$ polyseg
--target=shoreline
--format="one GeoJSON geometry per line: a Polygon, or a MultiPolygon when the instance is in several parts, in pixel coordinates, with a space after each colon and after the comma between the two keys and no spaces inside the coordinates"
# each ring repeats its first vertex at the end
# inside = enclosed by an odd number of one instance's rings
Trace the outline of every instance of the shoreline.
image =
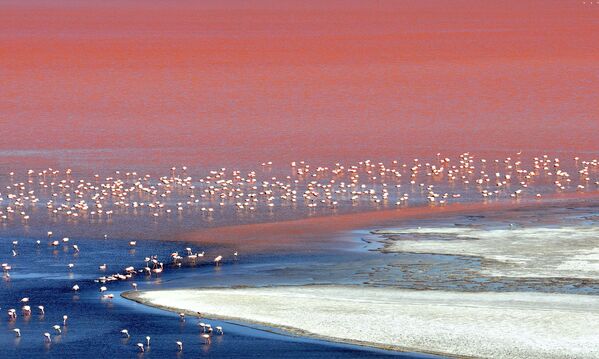
{"type": "Polygon", "coordinates": [[[590,332],[595,329],[579,325],[584,322],[592,327],[592,317],[599,317],[599,303],[594,296],[521,292],[489,292],[477,293],[430,290],[409,290],[375,287],[335,285],[307,285],[299,286],[255,287],[238,289],[218,287],[180,290],[125,292],[120,296],[141,304],[176,313],[183,312],[191,316],[199,316],[193,309],[202,308],[202,317],[233,322],[241,322],[271,328],[270,332],[281,330],[284,334],[400,352],[461,358],[496,357],[507,358],[544,356],[548,358],[593,357],[599,350],[599,346],[592,345],[590,332]],[[362,336],[374,333],[380,335],[372,340],[357,340],[352,330],[362,336]],[[380,341],[382,337],[388,340],[407,342],[404,347],[380,341]],[[313,314],[306,319],[304,308],[297,305],[311,308],[313,314]],[[497,336],[505,331],[511,334],[501,342],[497,336]],[[263,321],[264,313],[275,319],[263,321]],[[343,333],[339,337],[325,333],[343,333]],[[577,344],[584,346],[584,351],[580,350],[577,344]],[[397,327],[389,324],[401,322],[397,327]],[[437,348],[454,348],[444,351],[437,348]],[[287,316],[281,323],[281,315],[287,316]],[[348,311],[349,306],[356,310],[348,311]],[[284,311],[280,306],[288,307],[284,311]]]}
{"type": "MultiPolygon", "coordinates": [[[[407,347],[390,345],[381,345],[380,343],[365,341],[351,340],[335,337],[319,335],[296,327],[280,325],[275,325],[271,323],[255,321],[242,318],[202,312],[202,318],[217,320],[258,330],[290,337],[301,337],[338,344],[352,345],[397,353],[412,353],[416,355],[431,356],[431,358],[442,357],[462,359],[476,359],[479,357],[453,354],[438,351],[433,351],[407,347]]],[[[139,304],[158,309],[174,313],[185,313],[185,315],[200,318],[197,312],[190,310],[161,305],[153,303],[149,300],[140,297],[148,291],[136,291],[131,290],[120,293],[121,297],[139,304]]],[[[291,285],[287,287],[300,287],[323,286],[322,284],[314,284],[312,285],[295,286],[291,285]]],[[[235,289],[228,287],[210,287],[207,289],[235,289]]]]}
{"type": "Polygon", "coordinates": [[[166,240],[208,244],[216,244],[232,246],[243,246],[245,252],[255,252],[263,250],[302,250],[302,245],[298,245],[298,240],[320,246],[326,247],[338,242],[339,238],[335,241],[331,241],[331,236],[351,230],[362,229],[374,230],[387,227],[395,224],[399,221],[433,217],[433,218],[475,212],[486,212],[494,210],[507,210],[570,205],[580,205],[587,201],[597,201],[599,197],[599,191],[584,193],[573,193],[549,195],[540,200],[530,199],[520,202],[515,202],[510,200],[484,203],[476,202],[450,204],[442,206],[418,206],[403,208],[367,211],[334,215],[328,215],[290,220],[226,226],[196,230],[179,234],[166,240]]]}
{"type": "MultiPolygon", "coordinates": [[[[224,240],[227,244],[242,239],[253,250],[273,250],[292,247],[294,242],[307,248],[313,248],[312,244],[317,243],[323,245],[336,246],[345,238],[333,238],[330,234],[366,227],[365,223],[370,223],[370,230],[388,226],[404,219],[417,219],[430,216],[434,218],[476,212],[476,213],[501,210],[517,210],[544,207],[587,206],[596,205],[597,193],[585,194],[575,193],[570,195],[517,203],[511,202],[458,204],[442,207],[417,207],[379,212],[372,216],[371,212],[287,221],[215,228],[206,232],[214,234],[213,231],[232,234],[231,236],[223,237],[215,235],[211,238],[214,243],[224,240]],[[258,240],[258,244],[252,244],[253,240],[258,240]],[[283,243],[278,242],[283,238],[283,243]]],[[[237,314],[229,315],[216,311],[202,311],[202,317],[225,321],[235,324],[284,335],[295,336],[378,349],[388,351],[461,358],[472,358],[485,357],[485,355],[471,355],[467,352],[460,355],[450,351],[437,350],[433,347],[385,344],[370,340],[359,340],[315,333],[309,329],[261,320],[237,314]]],[[[169,305],[158,304],[149,299],[143,298],[144,292],[129,291],[121,294],[122,297],[144,305],[176,313],[183,312],[190,316],[198,316],[195,311],[175,304],[169,305]]],[[[218,290],[222,291],[256,289],[252,287],[231,288],[225,287],[211,287],[204,290],[218,290]]],[[[323,286],[318,284],[317,285],[265,287],[260,288],[306,288],[323,286]]],[[[555,339],[552,345],[571,345],[571,338],[563,343],[555,339]]],[[[445,291],[430,290],[407,290],[425,292],[443,292],[445,291]]],[[[567,352],[564,357],[576,357],[576,353],[567,352]]],[[[494,296],[497,292],[483,292],[483,295],[494,296]]],[[[326,287],[353,287],[333,285],[326,285],[326,287]]],[[[558,357],[554,352],[550,355],[544,357],[558,357]]],[[[555,294],[540,293],[551,297],[555,294]]],[[[166,292],[180,291],[177,288],[166,292]]],[[[250,252],[245,247],[244,252],[250,252]]],[[[593,347],[587,350],[597,350],[593,347]]],[[[173,303],[177,302],[173,297],[173,303]]]]}

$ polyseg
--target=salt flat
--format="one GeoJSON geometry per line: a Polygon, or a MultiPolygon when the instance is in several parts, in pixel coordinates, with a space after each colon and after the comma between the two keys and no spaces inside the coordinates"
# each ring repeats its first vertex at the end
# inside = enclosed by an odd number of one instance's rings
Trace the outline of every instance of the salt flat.
{"type": "Polygon", "coordinates": [[[193,289],[143,292],[130,292],[124,296],[144,303],[177,311],[201,312],[205,316],[240,320],[285,328],[294,332],[337,340],[397,349],[462,356],[504,358],[599,358],[599,297],[582,295],[515,292],[505,293],[488,292],[480,293],[436,291],[419,291],[388,288],[349,286],[284,286],[263,288],[221,289],[193,289]]]}
{"type": "Polygon", "coordinates": [[[599,279],[599,228],[595,226],[579,226],[500,229],[457,227],[406,228],[375,232],[391,237],[384,251],[393,252],[429,253],[440,254],[474,256],[487,259],[482,266],[482,274],[490,276],[583,278],[599,279]]]}

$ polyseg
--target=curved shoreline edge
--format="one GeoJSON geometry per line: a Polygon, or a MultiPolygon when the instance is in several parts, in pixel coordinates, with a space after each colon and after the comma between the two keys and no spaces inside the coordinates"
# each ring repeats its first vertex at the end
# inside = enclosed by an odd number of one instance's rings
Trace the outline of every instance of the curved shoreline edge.
{"type": "Polygon", "coordinates": [[[173,312],[182,312],[196,317],[199,310],[203,317],[234,322],[238,321],[282,330],[289,334],[334,342],[372,347],[380,349],[461,358],[489,357],[500,358],[596,358],[599,353],[599,346],[594,333],[599,330],[599,297],[595,296],[525,292],[466,292],[431,290],[416,290],[350,285],[307,285],[262,287],[181,289],[123,293],[124,297],[142,304],[173,312]]]}
{"type": "Polygon", "coordinates": [[[395,225],[399,221],[426,218],[441,218],[453,215],[494,211],[574,205],[596,205],[599,201],[599,191],[580,193],[568,193],[548,195],[541,199],[529,199],[516,202],[507,200],[503,201],[454,203],[443,206],[416,206],[403,208],[383,209],[333,215],[327,215],[280,221],[233,225],[195,230],[178,234],[165,240],[207,244],[213,244],[244,247],[244,252],[257,252],[267,250],[290,250],[297,251],[303,248],[297,246],[297,241],[302,240],[313,245],[328,246],[339,241],[331,241],[331,236],[351,230],[362,229],[375,229],[384,228],[395,225]]]}
{"type": "MultiPolygon", "coordinates": [[[[336,343],[354,345],[396,352],[412,353],[416,355],[433,355],[460,358],[475,358],[489,356],[483,355],[457,354],[453,352],[447,352],[420,346],[401,346],[375,342],[366,340],[358,340],[318,334],[301,328],[254,319],[249,316],[244,317],[235,313],[231,315],[224,314],[216,310],[206,311],[202,310],[202,316],[209,319],[222,320],[234,324],[283,335],[304,337],[336,343]]],[[[529,203],[511,204],[492,204],[488,206],[483,206],[486,210],[509,209],[520,209],[533,207],[575,205],[588,204],[597,206],[597,196],[594,194],[589,196],[569,197],[529,203]]],[[[552,355],[545,355],[541,357],[566,358],[590,357],[589,352],[593,355],[599,353],[599,348],[594,346],[581,355],[572,345],[572,333],[564,332],[565,337],[571,341],[562,343],[558,340],[548,344],[548,349],[541,348],[541,352],[545,350],[550,351],[552,355]],[[573,351],[560,352],[564,345],[573,351]],[[556,351],[562,355],[556,355],[556,351]]],[[[250,233],[268,228],[266,236],[278,238],[279,230],[288,229],[291,223],[293,228],[306,222],[315,223],[320,227],[321,222],[328,218],[321,217],[306,220],[228,227],[244,232],[251,227],[250,233]]],[[[125,298],[144,305],[167,311],[178,313],[182,312],[190,316],[199,316],[196,312],[183,306],[174,306],[157,304],[143,297],[146,291],[131,291],[120,294],[125,298]]],[[[456,206],[450,210],[432,211],[436,215],[459,214],[482,209],[478,206],[456,206]]],[[[194,291],[207,290],[230,291],[239,289],[224,287],[211,287],[199,289],[175,289],[171,291],[194,291]]],[[[316,236],[337,231],[337,226],[329,226],[326,231],[321,232],[316,231],[316,236]]],[[[291,231],[289,237],[302,240],[304,236],[291,231]]],[[[285,288],[286,286],[276,286],[278,287],[242,288],[245,289],[260,289],[285,288]]],[[[390,216],[384,220],[401,219],[406,217],[397,218],[389,212],[390,216]]],[[[302,234],[309,234],[313,226],[309,226],[302,234]]],[[[362,287],[360,286],[350,286],[326,285],[330,287],[362,287]]],[[[425,213],[418,211],[414,212],[415,217],[419,217],[425,213]]],[[[288,287],[314,287],[311,285],[304,286],[287,286],[288,287]]],[[[375,216],[368,221],[382,219],[375,216]]],[[[599,310],[595,309],[594,314],[599,316],[599,310]]],[[[358,215],[363,218],[366,213],[358,215]]],[[[577,328],[569,327],[575,332],[577,328]]],[[[345,220],[339,220],[347,225],[345,220]]],[[[494,296],[494,291],[489,293],[494,296]]],[[[354,217],[353,214],[346,217],[354,217]]],[[[527,356],[515,356],[514,358],[527,356]]],[[[358,225],[362,227],[361,221],[358,225]]]]}
{"type": "MultiPolygon", "coordinates": [[[[438,358],[477,359],[476,356],[457,355],[445,352],[428,350],[420,348],[414,348],[392,345],[385,345],[378,343],[366,341],[351,340],[337,337],[319,335],[299,328],[251,320],[245,318],[237,317],[225,316],[214,313],[208,313],[202,312],[202,318],[217,320],[262,331],[285,336],[294,337],[301,337],[333,343],[359,346],[391,352],[411,354],[433,359],[438,358]]],[[[139,304],[158,309],[174,313],[185,313],[186,316],[199,317],[198,313],[190,310],[161,305],[153,303],[149,300],[142,298],[141,295],[149,291],[135,291],[131,290],[120,293],[121,297],[139,304]]],[[[208,287],[205,289],[233,289],[228,287],[208,287]]],[[[313,285],[295,286],[288,287],[309,287],[313,285]]],[[[321,286],[319,283],[314,286],[321,286]]]]}

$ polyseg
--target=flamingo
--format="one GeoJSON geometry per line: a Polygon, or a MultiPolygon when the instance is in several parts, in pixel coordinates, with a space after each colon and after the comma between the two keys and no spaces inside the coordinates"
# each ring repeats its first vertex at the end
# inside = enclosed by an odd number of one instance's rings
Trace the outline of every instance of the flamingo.
{"type": "Polygon", "coordinates": [[[58,334],[61,334],[62,333],[61,328],[59,325],[54,325],[53,328],[58,334]]]}
{"type": "Polygon", "coordinates": [[[67,324],[68,317],[67,315],[63,315],[63,326],[66,326],[67,324]]]}
{"type": "Polygon", "coordinates": [[[183,343],[181,341],[177,341],[176,343],[178,348],[178,351],[182,351],[183,349],[183,343]]]}
{"type": "Polygon", "coordinates": [[[219,266],[221,262],[223,257],[220,255],[218,256],[214,259],[214,262],[217,267],[218,266],[219,266]]]}
{"type": "Polygon", "coordinates": [[[127,329],[123,329],[119,332],[122,334],[127,338],[130,338],[130,335],[127,329]]]}
{"type": "Polygon", "coordinates": [[[16,337],[21,337],[21,332],[19,328],[14,328],[13,331],[14,332],[16,337]]]}
{"type": "Polygon", "coordinates": [[[143,343],[138,343],[136,344],[139,349],[139,350],[141,353],[145,352],[144,345],[143,343]]]}
{"type": "Polygon", "coordinates": [[[157,274],[161,273],[163,271],[164,267],[163,263],[161,263],[163,262],[159,263],[159,267],[157,267],[153,269],[152,268],[152,272],[156,273],[157,274]]]}
{"type": "Polygon", "coordinates": [[[52,339],[51,341],[51,337],[50,333],[46,332],[43,335],[45,339],[46,342],[51,343],[52,339]]]}

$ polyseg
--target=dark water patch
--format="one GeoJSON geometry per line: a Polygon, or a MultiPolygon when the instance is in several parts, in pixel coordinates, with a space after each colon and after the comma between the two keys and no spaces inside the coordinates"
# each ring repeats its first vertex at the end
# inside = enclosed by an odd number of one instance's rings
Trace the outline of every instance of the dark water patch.
{"type": "MultiPolygon", "coordinates": [[[[144,257],[156,254],[160,260],[168,261],[170,253],[182,250],[190,244],[153,241],[139,241],[134,249],[124,239],[90,240],[82,238],[71,238],[68,244],[61,244],[56,248],[47,245],[47,238],[38,246],[35,241],[39,238],[19,238],[18,255],[13,258],[10,253],[13,238],[0,238],[0,261],[10,263],[13,267],[10,277],[4,276],[0,284],[0,307],[4,310],[16,308],[19,315],[15,321],[0,320],[0,344],[3,348],[1,358],[65,358],[69,357],[132,358],[236,357],[240,358],[272,356],[290,358],[344,358],[349,357],[372,358],[393,356],[405,358],[429,358],[425,355],[393,352],[275,333],[227,322],[209,321],[213,326],[222,325],[226,335],[214,336],[210,345],[205,345],[199,334],[197,320],[191,317],[181,322],[177,315],[136,304],[117,297],[121,291],[132,289],[131,283],[136,282],[140,290],[211,286],[245,286],[344,282],[352,283],[353,266],[338,263],[348,259],[359,260],[359,252],[348,252],[347,257],[326,253],[317,253],[301,256],[270,254],[241,255],[235,261],[229,255],[222,266],[216,267],[209,260],[193,263],[187,262],[180,268],[171,265],[159,276],[137,274],[132,280],[107,283],[108,291],[99,293],[99,283],[93,282],[98,276],[121,271],[126,265],[145,266],[144,257]],[[139,354],[135,344],[144,341],[146,336],[151,336],[151,347],[143,354],[139,354]],[[29,297],[33,312],[32,316],[24,316],[21,311],[23,297],[29,297]],[[62,325],[63,315],[68,315],[67,325],[59,336],[51,327],[56,324],[62,325]],[[44,343],[43,332],[52,333],[52,344],[44,343]],[[178,354],[175,342],[181,340],[184,344],[184,351],[178,354]],[[21,329],[22,337],[16,339],[12,331],[15,327],[21,329]],[[131,339],[122,338],[121,329],[128,329],[131,339]],[[114,293],[115,299],[102,299],[102,294],[114,293]],[[75,282],[82,288],[78,293],[70,289],[75,282]],[[78,254],[71,249],[74,242],[82,249],[78,254]],[[106,273],[99,270],[99,264],[107,264],[106,273]],[[45,315],[40,314],[37,305],[45,306],[45,315]],[[67,263],[75,263],[74,268],[69,271],[67,263]]],[[[212,259],[221,249],[211,246],[202,247],[212,259]]],[[[376,252],[366,255],[374,257],[376,252]]]]}

